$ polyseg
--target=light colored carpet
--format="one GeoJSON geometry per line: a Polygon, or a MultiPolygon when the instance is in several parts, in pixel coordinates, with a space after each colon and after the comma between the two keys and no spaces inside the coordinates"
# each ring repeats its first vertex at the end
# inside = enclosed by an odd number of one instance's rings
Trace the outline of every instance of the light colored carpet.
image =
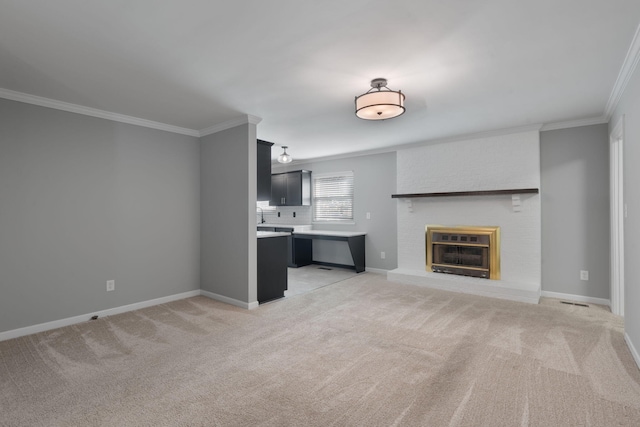
{"type": "Polygon", "coordinates": [[[248,311],[201,297],[192,298],[0,343],[0,425],[8,426],[434,426],[640,426],[640,374],[623,340],[621,320],[601,308],[568,306],[550,301],[538,306],[390,283],[381,275],[365,273],[329,286],[248,311]]]}

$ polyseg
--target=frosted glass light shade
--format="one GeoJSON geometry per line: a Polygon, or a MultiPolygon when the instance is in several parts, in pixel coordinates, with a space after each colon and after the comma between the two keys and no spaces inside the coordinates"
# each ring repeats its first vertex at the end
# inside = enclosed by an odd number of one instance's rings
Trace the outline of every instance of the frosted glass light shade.
{"type": "Polygon", "coordinates": [[[400,91],[382,90],[377,91],[371,91],[359,96],[355,98],[356,110],[356,114],[359,118],[367,120],[384,120],[402,115],[405,111],[404,103],[405,97],[400,91]]]}
{"type": "Polygon", "coordinates": [[[289,147],[283,146],[283,153],[279,155],[278,160],[279,163],[289,163],[292,161],[292,157],[286,152],[286,149],[289,147]]]}

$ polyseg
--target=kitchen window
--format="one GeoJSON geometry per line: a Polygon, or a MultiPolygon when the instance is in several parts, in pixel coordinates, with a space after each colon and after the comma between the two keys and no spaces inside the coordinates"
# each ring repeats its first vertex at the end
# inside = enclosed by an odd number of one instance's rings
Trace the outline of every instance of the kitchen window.
{"type": "Polygon", "coordinates": [[[313,222],[338,222],[353,221],[354,181],[354,175],[352,171],[327,174],[313,174],[313,222]]]}

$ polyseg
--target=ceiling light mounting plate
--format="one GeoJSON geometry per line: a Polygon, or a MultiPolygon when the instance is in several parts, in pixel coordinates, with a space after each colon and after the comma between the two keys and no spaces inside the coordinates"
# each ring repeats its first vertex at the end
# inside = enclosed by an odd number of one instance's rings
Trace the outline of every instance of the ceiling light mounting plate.
{"type": "Polygon", "coordinates": [[[387,85],[387,80],[384,78],[377,78],[372,80],[371,81],[371,87],[380,90],[380,88],[388,86],[387,85]]]}

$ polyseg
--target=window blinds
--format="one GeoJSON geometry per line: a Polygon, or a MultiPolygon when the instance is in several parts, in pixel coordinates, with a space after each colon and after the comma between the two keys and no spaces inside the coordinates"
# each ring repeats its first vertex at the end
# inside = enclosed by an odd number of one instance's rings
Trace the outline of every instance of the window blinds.
{"type": "Polygon", "coordinates": [[[354,181],[352,172],[347,172],[328,176],[320,176],[314,177],[314,192],[313,207],[314,221],[353,220],[353,211],[354,181]]]}

